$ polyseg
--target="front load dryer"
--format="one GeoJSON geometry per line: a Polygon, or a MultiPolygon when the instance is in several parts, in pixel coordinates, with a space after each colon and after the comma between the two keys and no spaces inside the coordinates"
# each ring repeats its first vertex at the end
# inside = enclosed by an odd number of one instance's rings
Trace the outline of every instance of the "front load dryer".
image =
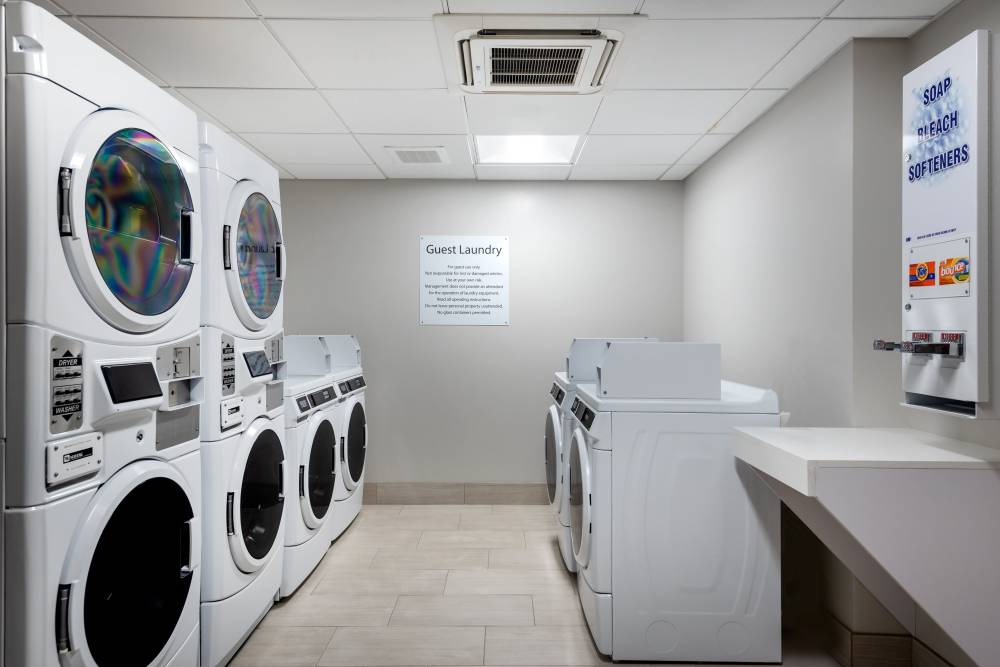
{"type": "Polygon", "coordinates": [[[774,392],[718,380],[718,362],[706,371],[719,389],[712,398],[650,398],[657,373],[676,382],[676,368],[656,363],[661,359],[628,343],[612,343],[602,362],[597,384],[580,384],[572,409],[574,420],[570,450],[569,490],[572,540],[579,569],[577,584],[583,611],[597,648],[617,661],[637,661],[774,663],[781,662],[780,553],[780,503],[762,481],[732,456],[733,427],[779,425],[778,403],[774,392]]]}
{"type": "Polygon", "coordinates": [[[31,3],[9,2],[3,4],[4,45],[6,233],[7,441],[4,454],[4,664],[36,666],[117,664],[171,666],[198,664],[201,489],[198,430],[201,391],[200,294],[200,189],[197,173],[197,119],[189,109],[56,18],[31,3]]]}
{"type": "MultiPolygon", "coordinates": [[[[293,495],[285,504],[286,517],[284,566],[280,593],[281,597],[288,597],[305,581],[326,553],[332,540],[330,529],[333,523],[336,464],[339,452],[338,438],[340,425],[336,389],[329,375],[289,375],[285,382],[286,448],[285,486],[293,495]]],[[[294,358],[294,340],[288,349],[290,359],[294,358]]]]}

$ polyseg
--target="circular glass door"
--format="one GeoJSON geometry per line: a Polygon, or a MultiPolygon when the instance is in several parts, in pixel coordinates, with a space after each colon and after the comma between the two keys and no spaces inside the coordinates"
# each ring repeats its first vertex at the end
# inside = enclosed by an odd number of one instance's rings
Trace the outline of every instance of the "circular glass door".
{"type": "Polygon", "coordinates": [[[344,480],[350,490],[354,489],[360,481],[364,470],[367,440],[367,432],[365,412],[361,403],[357,401],[352,408],[347,429],[346,452],[347,474],[344,480]]]}
{"type": "Polygon", "coordinates": [[[240,181],[233,190],[228,219],[235,221],[235,232],[228,231],[228,247],[226,251],[228,257],[235,257],[235,262],[227,266],[228,287],[237,313],[244,324],[254,330],[261,329],[277,308],[283,285],[283,243],[278,216],[268,197],[257,190],[258,186],[252,181],[240,181]]]}
{"type": "Polygon", "coordinates": [[[301,497],[304,518],[309,528],[317,528],[329,510],[333,498],[335,481],[335,466],[336,436],[330,421],[324,418],[316,429],[307,453],[307,463],[303,465],[302,473],[304,482],[301,497]]]}
{"type": "Polygon", "coordinates": [[[86,179],[84,201],[87,240],[98,274],[109,292],[130,312],[143,317],[157,317],[171,310],[182,297],[192,277],[193,265],[190,255],[192,234],[198,231],[191,229],[192,197],[183,173],[167,147],[153,134],[138,128],[119,129],[105,139],[94,156],[86,179]]]}
{"type": "Polygon", "coordinates": [[[191,539],[189,522],[193,517],[193,509],[183,489],[175,481],[162,477],[154,477],[139,484],[124,497],[114,510],[99,538],[89,567],[84,595],[84,624],[87,646],[97,665],[148,665],[159,655],[171,637],[184,609],[191,584],[191,539]]]}
{"type": "Polygon", "coordinates": [[[281,522],[284,501],[282,467],[284,456],[281,442],[274,430],[267,428],[257,435],[248,455],[243,473],[238,511],[243,546],[252,558],[259,562],[267,556],[276,540],[281,522]]]}
{"type": "Polygon", "coordinates": [[[550,504],[556,505],[558,498],[558,492],[561,446],[559,442],[561,435],[559,428],[560,419],[556,407],[551,405],[546,415],[544,443],[547,491],[550,504]]]}

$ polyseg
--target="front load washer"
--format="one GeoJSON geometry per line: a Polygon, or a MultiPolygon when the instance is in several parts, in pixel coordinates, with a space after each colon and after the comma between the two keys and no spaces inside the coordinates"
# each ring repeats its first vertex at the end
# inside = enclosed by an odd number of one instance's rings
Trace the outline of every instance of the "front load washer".
{"type": "MultiPolygon", "coordinates": [[[[334,494],[337,461],[339,454],[338,436],[340,426],[336,387],[329,375],[289,375],[285,382],[286,402],[286,436],[287,454],[285,487],[296,496],[286,502],[284,571],[281,588],[281,597],[288,597],[300,586],[324,556],[332,541],[331,528],[335,511],[334,494]]],[[[299,361],[297,352],[301,347],[292,335],[288,349],[290,364],[299,361]]]]}
{"type": "Polygon", "coordinates": [[[198,660],[200,567],[201,473],[198,432],[201,387],[200,296],[200,192],[197,174],[197,120],[189,109],[56,18],[31,3],[9,2],[3,4],[5,113],[4,173],[6,181],[7,435],[4,457],[4,663],[10,665],[194,665],[198,660]]]}
{"type": "Polygon", "coordinates": [[[369,443],[365,393],[367,386],[361,364],[361,350],[355,336],[328,336],[335,351],[333,358],[332,376],[336,385],[339,398],[338,410],[340,422],[339,442],[340,454],[337,460],[336,481],[334,494],[335,506],[331,534],[332,539],[339,537],[358,515],[362,507],[365,468],[369,443]]]}
{"type": "Polygon", "coordinates": [[[780,502],[754,474],[737,462],[732,453],[733,427],[779,425],[778,402],[773,392],[719,380],[718,398],[629,398],[647,394],[629,391],[630,375],[639,383],[654,373],[670,373],[672,369],[628,360],[642,354],[628,344],[612,343],[600,366],[604,377],[626,378],[612,386],[601,382],[580,385],[573,407],[574,424],[570,453],[569,490],[573,546],[578,565],[578,589],[586,620],[599,650],[618,661],[737,662],[780,662],[780,502]]]}
{"type": "Polygon", "coordinates": [[[572,417],[571,407],[575,398],[578,384],[596,381],[596,369],[611,341],[656,342],[656,338],[573,338],[566,360],[566,370],[555,373],[553,384],[550,390],[551,402],[546,413],[544,444],[547,490],[550,503],[557,518],[558,546],[567,570],[571,572],[577,572],[577,564],[573,553],[570,523],[569,495],[565,488],[569,458],[568,453],[572,430],[572,417]]]}

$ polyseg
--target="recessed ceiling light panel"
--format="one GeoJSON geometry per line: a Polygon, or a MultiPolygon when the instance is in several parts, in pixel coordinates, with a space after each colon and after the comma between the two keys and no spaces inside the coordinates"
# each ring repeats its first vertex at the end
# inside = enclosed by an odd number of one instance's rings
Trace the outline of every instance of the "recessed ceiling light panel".
{"type": "Polygon", "coordinates": [[[479,164],[572,164],[580,139],[580,135],[477,135],[475,138],[479,164]]]}

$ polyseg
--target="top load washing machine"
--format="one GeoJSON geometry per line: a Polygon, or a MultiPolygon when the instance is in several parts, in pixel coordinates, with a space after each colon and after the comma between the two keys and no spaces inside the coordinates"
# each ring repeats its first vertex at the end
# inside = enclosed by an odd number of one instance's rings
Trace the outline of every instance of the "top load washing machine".
{"type": "Polygon", "coordinates": [[[332,375],[333,355],[331,337],[320,335],[293,335],[286,338],[289,374],[285,381],[287,464],[285,469],[287,489],[297,489],[298,502],[286,502],[285,553],[281,597],[291,595],[313,570],[325,554],[333,538],[332,529],[336,507],[334,496],[337,462],[339,454],[340,412],[335,380],[332,375]]]}
{"type": "Polygon", "coordinates": [[[566,360],[566,370],[555,373],[553,384],[550,390],[551,402],[546,413],[544,444],[544,449],[548,498],[557,518],[558,544],[566,568],[571,572],[577,572],[576,561],[573,554],[570,531],[569,496],[564,487],[568,462],[568,445],[571,435],[572,414],[570,409],[576,396],[577,384],[596,381],[596,367],[612,341],[656,341],[656,338],[573,338],[566,360]]]}
{"type": "Polygon", "coordinates": [[[203,255],[205,259],[202,324],[220,329],[237,337],[255,339],[280,335],[283,327],[283,286],[287,264],[282,232],[278,173],[274,168],[214,125],[202,122],[199,126],[201,147],[200,154],[204,228],[203,255]]]}
{"type": "Polygon", "coordinates": [[[779,425],[778,400],[773,392],[719,380],[719,346],[669,343],[638,344],[612,343],[598,368],[596,384],[581,384],[573,406],[574,422],[570,455],[569,489],[573,546],[579,569],[578,588],[586,620],[599,650],[617,661],[744,662],[781,662],[780,558],[780,503],[761,480],[732,456],[733,427],[779,425]]]}
{"type": "Polygon", "coordinates": [[[11,665],[196,665],[199,630],[201,471],[198,434],[200,383],[199,183],[197,176],[197,120],[189,109],[53,16],[29,3],[9,2],[3,5],[4,39],[7,317],[8,362],[6,394],[9,419],[4,471],[5,663],[11,665]]]}

